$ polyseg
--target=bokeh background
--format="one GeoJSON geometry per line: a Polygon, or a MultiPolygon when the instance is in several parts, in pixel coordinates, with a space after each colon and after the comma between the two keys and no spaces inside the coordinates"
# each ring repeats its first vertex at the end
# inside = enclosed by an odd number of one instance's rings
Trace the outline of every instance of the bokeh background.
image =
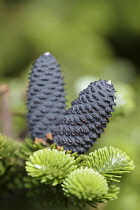
{"type": "MultiPolygon", "coordinates": [[[[57,59],[61,66],[66,84],[67,102],[69,108],[71,101],[76,98],[80,90],[87,86],[89,82],[99,79],[111,80],[118,91],[118,106],[115,114],[102,137],[95,146],[91,150],[101,147],[110,146],[118,147],[126,152],[134,161],[136,166],[134,171],[129,175],[124,177],[122,184],[118,200],[110,202],[103,208],[107,210],[139,210],[140,186],[140,165],[139,161],[140,155],[140,61],[140,0],[110,0],[106,1],[102,0],[77,0],[73,1],[63,0],[0,0],[0,84],[8,84],[9,92],[9,99],[8,104],[10,111],[11,128],[12,136],[24,139],[27,133],[27,126],[25,118],[26,114],[26,90],[28,83],[28,74],[32,64],[37,57],[47,51],[51,52],[57,59]]],[[[2,133],[7,125],[4,122],[3,110],[1,110],[0,129],[2,133]]],[[[0,95],[0,103],[2,100],[2,95],[0,95]]]]}

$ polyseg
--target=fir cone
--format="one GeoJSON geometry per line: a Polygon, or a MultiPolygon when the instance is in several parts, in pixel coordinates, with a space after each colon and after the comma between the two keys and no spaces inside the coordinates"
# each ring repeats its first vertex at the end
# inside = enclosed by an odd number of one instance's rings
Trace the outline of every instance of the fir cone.
{"type": "Polygon", "coordinates": [[[30,75],[30,80],[27,99],[28,113],[27,117],[29,126],[29,130],[33,138],[40,138],[44,139],[46,138],[46,134],[51,133],[54,127],[57,123],[57,122],[61,120],[64,114],[66,105],[65,104],[65,98],[63,78],[62,79],[61,71],[59,65],[54,57],[49,53],[45,53],[38,58],[32,68],[32,71],[30,75]]]}
{"type": "Polygon", "coordinates": [[[56,127],[53,133],[54,138],[54,142],[59,146],[63,146],[65,150],[69,150],[74,152],[83,153],[89,149],[96,141],[100,136],[109,121],[111,115],[110,113],[114,111],[112,106],[115,105],[114,101],[115,97],[114,95],[115,91],[112,84],[108,81],[103,80],[99,80],[90,84],[87,88],[82,91],[79,96],[76,100],[72,102],[72,106],[65,113],[62,119],[56,127]]]}

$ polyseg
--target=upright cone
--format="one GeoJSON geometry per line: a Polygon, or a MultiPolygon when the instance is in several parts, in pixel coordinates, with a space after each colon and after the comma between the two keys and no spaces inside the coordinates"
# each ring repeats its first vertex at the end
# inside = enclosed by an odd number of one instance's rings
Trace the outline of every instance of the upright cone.
{"type": "Polygon", "coordinates": [[[45,53],[38,58],[32,68],[32,71],[30,75],[30,79],[27,98],[28,113],[27,117],[29,126],[29,130],[33,138],[40,138],[44,139],[46,138],[46,134],[51,133],[55,125],[60,121],[64,114],[66,105],[65,104],[65,100],[64,85],[62,76],[61,71],[59,65],[54,57],[49,53],[45,53]]]}
{"type": "Polygon", "coordinates": [[[63,146],[65,150],[69,150],[74,152],[83,153],[87,151],[94,143],[100,136],[109,121],[108,119],[111,117],[111,112],[115,111],[111,108],[115,105],[114,101],[115,97],[114,95],[115,91],[113,86],[110,81],[103,80],[99,80],[90,84],[88,87],[81,92],[76,100],[72,102],[72,106],[65,113],[62,119],[56,127],[53,133],[54,140],[58,146],[63,146]]]}

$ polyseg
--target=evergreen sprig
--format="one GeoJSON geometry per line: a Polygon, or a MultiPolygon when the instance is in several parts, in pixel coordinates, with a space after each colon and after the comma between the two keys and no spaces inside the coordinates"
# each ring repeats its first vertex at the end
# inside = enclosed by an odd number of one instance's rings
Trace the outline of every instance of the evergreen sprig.
{"type": "Polygon", "coordinates": [[[119,181],[118,178],[120,178],[122,174],[127,173],[134,169],[134,164],[126,154],[119,149],[111,147],[99,149],[94,152],[92,152],[88,155],[79,155],[70,151],[66,151],[61,147],[61,151],[57,151],[55,143],[50,150],[50,148],[42,150],[36,151],[31,155],[26,163],[26,169],[29,175],[34,178],[41,181],[41,183],[47,184],[51,184],[54,186],[60,183],[65,196],[73,200],[77,206],[81,201],[83,204],[88,204],[96,208],[98,205],[98,203],[107,202],[107,201],[116,199],[119,192],[119,187],[114,183],[119,181]]]}
{"type": "Polygon", "coordinates": [[[12,161],[11,160],[13,156],[15,156],[16,148],[17,150],[17,145],[14,140],[8,137],[4,136],[0,134],[0,176],[1,176],[8,170],[6,169],[10,167],[10,165],[12,165],[15,159],[14,158],[16,157],[14,157],[12,161]]]}
{"type": "Polygon", "coordinates": [[[26,163],[26,169],[29,175],[41,181],[41,183],[56,185],[62,182],[65,177],[72,171],[76,168],[74,157],[71,157],[70,154],[65,154],[65,151],[58,151],[55,149],[52,150],[48,149],[43,149],[45,150],[40,150],[34,153],[30,156],[28,161],[26,163]]]}
{"type": "Polygon", "coordinates": [[[106,179],[96,171],[92,170],[94,169],[83,168],[79,168],[81,169],[77,169],[70,173],[69,175],[64,181],[62,185],[63,191],[64,189],[64,194],[68,197],[72,197],[77,198],[82,200],[87,201],[99,202],[102,197],[107,194],[108,190],[108,187],[106,179]]]}
{"type": "Polygon", "coordinates": [[[9,156],[13,154],[16,149],[16,145],[14,141],[11,139],[5,136],[2,136],[0,133],[0,159],[2,159],[9,156]]]}
{"type": "Polygon", "coordinates": [[[17,153],[18,157],[20,157],[22,159],[27,160],[28,157],[33,154],[33,152],[37,151],[44,148],[44,147],[40,142],[34,143],[33,139],[27,138],[26,137],[25,141],[19,144],[19,148],[17,153]]]}
{"type": "Polygon", "coordinates": [[[102,199],[101,198],[101,202],[106,202],[110,200],[114,200],[117,199],[117,196],[119,193],[120,188],[114,184],[109,184],[108,182],[108,193],[104,195],[102,199]]]}
{"type": "Polygon", "coordinates": [[[129,157],[124,151],[123,153],[120,149],[116,148],[110,146],[109,148],[105,147],[106,148],[101,148],[90,153],[85,162],[85,167],[88,167],[93,169],[97,171],[101,174],[105,176],[108,180],[119,182],[119,179],[117,178],[121,178],[122,174],[128,173],[132,170],[134,169],[134,164],[132,160],[131,161],[129,157]]]}

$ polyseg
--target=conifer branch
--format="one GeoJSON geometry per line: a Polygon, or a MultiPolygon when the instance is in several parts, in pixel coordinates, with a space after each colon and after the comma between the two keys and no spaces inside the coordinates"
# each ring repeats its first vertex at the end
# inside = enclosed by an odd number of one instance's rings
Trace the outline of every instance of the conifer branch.
{"type": "Polygon", "coordinates": [[[55,185],[60,184],[67,175],[77,167],[75,163],[74,157],[71,157],[70,154],[65,154],[65,152],[63,151],[58,151],[55,149],[52,150],[48,149],[43,149],[45,150],[40,150],[34,153],[30,156],[28,161],[26,163],[26,169],[29,175],[41,181],[41,183],[51,184],[55,186],[55,185]]]}
{"type": "Polygon", "coordinates": [[[6,157],[10,156],[15,152],[16,148],[16,142],[15,144],[14,140],[10,139],[9,137],[3,136],[0,134],[0,159],[2,159],[6,157]]]}
{"type": "Polygon", "coordinates": [[[108,186],[105,178],[96,171],[92,170],[94,169],[83,168],[79,168],[81,169],[77,169],[70,173],[69,175],[64,181],[62,185],[62,187],[66,196],[71,197],[75,197],[84,201],[88,201],[99,202],[102,197],[107,194],[108,190],[108,186]]]}
{"type": "Polygon", "coordinates": [[[108,180],[113,180],[111,181],[119,182],[119,179],[123,174],[128,173],[132,170],[134,169],[134,164],[132,160],[130,160],[129,156],[124,152],[123,152],[119,149],[118,148],[110,147],[109,148],[105,147],[106,148],[102,148],[90,153],[85,162],[85,167],[87,167],[92,168],[97,171],[101,174],[105,176],[108,180]]]}

